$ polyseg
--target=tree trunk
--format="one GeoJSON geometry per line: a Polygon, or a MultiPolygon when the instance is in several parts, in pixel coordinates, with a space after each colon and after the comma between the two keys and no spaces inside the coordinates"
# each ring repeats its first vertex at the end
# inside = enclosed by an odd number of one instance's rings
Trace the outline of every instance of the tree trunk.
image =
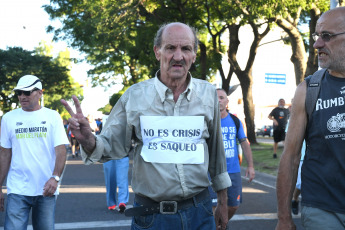
{"type": "Polygon", "coordinates": [[[207,70],[207,56],[205,43],[204,45],[203,43],[199,41],[200,55],[200,68],[201,66],[200,77],[201,79],[206,80],[207,70]]]}
{"type": "Polygon", "coordinates": [[[240,82],[242,90],[243,102],[245,118],[245,122],[247,127],[247,136],[250,143],[255,144],[257,143],[256,139],[255,130],[255,125],[254,120],[255,114],[255,110],[253,102],[252,87],[253,83],[252,79],[252,75],[253,74],[242,71],[240,73],[236,73],[237,76],[240,82]]]}
{"type": "Polygon", "coordinates": [[[270,29],[268,25],[262,34],[258,33],[259,26],[249,21],[249,23],[253,30],[254,38],[250,50],[250,52],[245,69],[246,70],[241,70],[236,57],[239,44],[240,44],[239,37],[239,25],[229,25],[229,30],[230,36],[228,56],[229,61],[240,82],[242,90],[243,101],[244,107],[245,120],[247,128],[247,136],[250,143],[255,144],[258,142],[256,140],[254,119],[255,115],[255,110],[253,102],[252,88],[253,82],[252,73],[252,69],[256,55],[257,49],[262,38],[267,35],[270,29]]]}
{"type": "Polygon", "coordinates": [[[315,8],[315,9],[310,10],[309,16],[310,14],[309,29],[309,54],[305,76],[306,77],[310,75],[311,75],[318,70],[318,59],[316,49],[315,50],[313,46],[314,42],[312,35],[315,31],[316,24],[318,19],[319,18],[321,13],[319,9],[315,8]]]}
{"type": "Polygon", "coordinates": [[[292,48],[292,54],[291,59],[290,59],[294,66],[295,74],[296,86],[304,80],[304,78],[306,70],[306,60],[307,60],[302,37],[296,26],[294,26],[294,24],[283,18],[278,18],[276,21],[277,25],[283,29],[288,35],[290,39],[292,48]]]}

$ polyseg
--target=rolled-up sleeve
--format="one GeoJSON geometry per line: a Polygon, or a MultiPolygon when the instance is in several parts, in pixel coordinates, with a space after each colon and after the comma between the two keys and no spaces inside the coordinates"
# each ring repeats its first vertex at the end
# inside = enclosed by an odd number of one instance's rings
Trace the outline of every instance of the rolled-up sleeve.
{"type": "Polygon", "coordinates": [[[82,150],[81,153],[82,158],[85,164],[88,165],[98,162],[102,163],[114,159],[119,159],[123,158],[127,156],[131,145],[132,132],[132,128],[127,122],[127,114],[125,108],[126,100],[127,96],[126,92],[118,101],[114,107],[108,118],[106,123],[102,130],[101,134],[96,136],[96,147],[92,153],[88,153],[81,147],[82,150]]]}
{"type": "Polygon", "coordinates": [[[84,162],[84,164],[89,165],[93,164],[97,162],[99,162],[102,157],[104,150],[104,145],[102,140],[96,136],[96,147],[92,153],[88,152],[81,146],[81,156],[84,162]]]}
{"type": "Polygon", "coordinates": [[[212,185],[213,190],[217,192],[218,191],[226,188],[231,186],[231,181],[229,176],[227,172],[227,168],[225,155],[221,127],[221,121],[218,100],[216,91],[214,97],[215,97],[216,105],[214,106],[214,110],[213,119],[209,125],[210,138],[208,139],[209,157],[210,155],[209,171],[211,179],[212,185]]]}

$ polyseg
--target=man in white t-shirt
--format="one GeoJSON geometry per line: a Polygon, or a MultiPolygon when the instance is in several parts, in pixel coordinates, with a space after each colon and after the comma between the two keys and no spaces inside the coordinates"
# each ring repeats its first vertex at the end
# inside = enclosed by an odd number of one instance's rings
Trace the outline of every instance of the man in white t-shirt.
{"type": "MultiPolygon", "coordinates": [[[[14,90],[22,107],[9,112],[4,115],[1,122],[1,135],[0,168],[0,183],[3,184],[7,174],[7,199],[4,229],[13,230],[20,230],[27,229],[30,211],[32,210],[32,221],[33,229],[54,229],[54,220],[56,196],[58,193],[58,184],[64,168],[66,159],[66,150],[65,146],[68,142],[61,117],[56,111],[41,107],[39,102],[43,94],[41,81],[36,76],[30,75],[25,75],[19,79],[18,83],[14,90]]],[[[4,211],[4,195],[1,188],[0,193],[0,211],[4,211]]]]}

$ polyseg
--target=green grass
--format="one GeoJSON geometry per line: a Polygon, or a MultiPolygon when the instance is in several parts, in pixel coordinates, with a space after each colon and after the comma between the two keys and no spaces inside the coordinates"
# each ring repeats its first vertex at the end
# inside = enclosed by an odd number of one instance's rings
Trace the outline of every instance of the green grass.
{"type": "MultiPolygon", "coordinates": [[[[253,156],[254,166],[255,171],[257,171],[277,176],[277,172],[279,164],[281,153],[282,155],[283,148],[279,146],[277,152],[277,157],[275,160],[273,157],[273,144],[265,144],[261,143],[259,144],[251,145],[252,152],[253,156]]],[[[245,159],[243,159],[242,165],[243,167],[247,167],[247,163],[245,159]]]]}

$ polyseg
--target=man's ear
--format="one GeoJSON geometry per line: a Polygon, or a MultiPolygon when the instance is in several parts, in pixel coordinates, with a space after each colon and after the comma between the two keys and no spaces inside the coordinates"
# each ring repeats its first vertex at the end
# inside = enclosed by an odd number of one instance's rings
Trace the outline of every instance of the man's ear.
{"type": "Polygon", "coordinates": [[[154,47],[154,52],[157,60],[160,61],[160,55],[161,57],[160,48],[156,46],[155,46],[154,47]]]}

